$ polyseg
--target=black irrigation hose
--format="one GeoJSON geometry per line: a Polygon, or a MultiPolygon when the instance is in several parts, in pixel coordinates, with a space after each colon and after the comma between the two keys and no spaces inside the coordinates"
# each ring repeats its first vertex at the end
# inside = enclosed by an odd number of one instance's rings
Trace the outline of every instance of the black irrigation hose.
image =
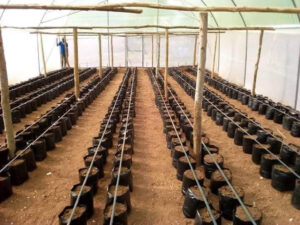
{"type": "Polygon", "coordinates": [[[217,225],[217,223],[214,217],[210,206],[202,188],[198,180],[195,172],[187,154],[184,148],[183,144],[179,135],[177,131],[172,118],[166,105],[164,98],[162,94],[159,86],[153,74],[152,70],[150,70],[150,72],[156,85],[162,99],[167,110],[167,112],[173,127],[181,146],[182,150],[184,153],[191,170],[196,183],[201,195],[202,195],[204,201],[207,209],[212,220],[214,225],[217,225]]]}
{"type": "MultiPolygon", "coordinates": [[[[235,196],[239,202],[239,203],[244,211],[245,213],[248,217],[253,225],[256,225],[256,223],[250,212],[249,212],[247,208],[234,188],[226,176],[224,172],[220,166],[217,162],[212,154],[203,141],[201,141],[201,143],[204,147],[207,153],[208,152],[210,156],[210,157],[213,161],[217,168],[220,172],[225,181],[228,185],[235,196]]],[[[184,111],[183,110],[180,104],[178,104],[178,102],[174,95],[173,94],[169,87],[168,86],[169,91],[172,95],[176,101],[177,105],[179,106],[181,111],[183,112],[185,116],[188,120],[192,127],[194,127],[192,123],[191,125],[191,122],[184,111]]],[[[161,74],[159,72],[160,76],[161,78],[161,74]]]]}
{"type": "MultiPolygon", "coordinates": [[[[223,85],[229,88],[230,89],[238,92],[251,98],[253,98],[253,96],[241,91],[229,86],[226,84],[221,82],[216,79],[212,79],[215,81],[222,85],[223,85]]],[[[285,112],[278,109],[269,104],[267,105],[279,112],[288,116],[291,116],[285,112]]],[[[265,104],[265,103],[258,99],[257,100],[257,101],[263,104],[265,104]]],[[[300,119],[298,119],[294,117],[293,118],[298,122],[300,122],[300,119]]],[[[192,70],[195,72],[195,71],[193,68],[192,70]]]]}
{"type": "Polygon", "coordinates": [[[117,177],[114,194],[112,209],[112,212],[109,225],[113,225],[115,210],[117,198],[117,193],[119,185],[120,176],[121,172],[123,157],[124,153],[124,149],[126,138],[125,138],[127,133],[128,123],[131,107],[132,95],[134,91],[133,90],[135,84],[136,68],[133,72],[132,86],[131,87],[129,104],[127,113],[125,130],[124,135],[121,152],[120,160],[117,177]]]}
{"type": "MultiPolygon", "coordinates": [[[[281,163],[284,166],[299,179],[300,179],[300,175],[297,173],[290,167],[285,163],[276,155],[266,148],[258,141],[254,138],[251,137],[252,140],[254,141],[270,154],[275,157],[275,159],[281,163]]],[[[204,96],[202,97],[207,101],[217,110],[232,122],[238,127],[243,130],[246,134],[251,136],[245,129],[240,126],[232,119],[221,111],[220,109],[204,96]]],[[[195,90],[195,88],[186,81],[183,79],[177,74],[177,76],[187,83],[189,86],[195,90]]]]}
{"type": "MultiPolygon", "coordinates": [[[[67,225],[70,225],[76,209],[83,191],[84,187],[85,186],[90,173],[92,168],[97,154],[103,138],[105,134],[106,130],[111,118],[112,114],[114,111],[116,104],[121,92],[121,89],[119,89],[116,100],[114,104],[110,114],[103,132],[93,156],[92,161],[91,159],[90,165],[83,181],[80,189],[75,202],[73,206],[72,211],[68,220],[67,225]]],[[[123,80],[120,86],[121,87],[123,86],[129,74],[129,70],[128,69],[123,80]]]]}
{"type": "MultiPolygon", "coordinates": [[[[76,105],[73,105],[72,107],[61,116],[55,121],[40,135],[33,141],[27,146],[26,147],[26,148],[20,151],[19,152],[16,156],[9,161],[6,165],[1,168],[0,173],[1,174],[4,170],[10,166],[12,162],[13,162],[23,153],[33,144],[45,134],[50,129],[63,117],[73,109],[76,105]]],[[[106,76],[105,78],[100,81],[100,83],[108,77],[106,76]]],[[[71,96],[70,97],[70,98],[75,96],[73,95],[71,96]]],[[[95,88],[94,86],[93,90],[95,88]]],[[[96,83],[95,86],[97,85],[96,83]]]]}

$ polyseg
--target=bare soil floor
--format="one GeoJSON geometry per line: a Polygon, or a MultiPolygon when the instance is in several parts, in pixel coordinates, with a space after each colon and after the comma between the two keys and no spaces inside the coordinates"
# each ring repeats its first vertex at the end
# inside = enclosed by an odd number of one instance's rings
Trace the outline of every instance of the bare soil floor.
{"type": "MultiPolygon", "coordinates": [[[[241,147],[234,144],[233,139],[228,138],[226,132],[222,131],[222,127],[217,126],[213,120],[204,113],[202,114],[203,118],[203,129],[209,138],[211,143],[219,147],[220,154],[224,155],[224,166],[230,169],[233,175],[233,184],[239,186],[245,190],[245,203],[253,204],[260,208],[263,212],[263,225],[300,225],[300,211],[294,208],[291,204],[291,192],[285,192],[283,193],[276,190],[271,186],[271,180],[262,178],[259,173],[259,166],[254,164],[251,159],[251,155],[244,154],[241,147]]],[[[190,112],[193,112],[194,103],[192,98],[186,94],[180,86],[173,78],[169,77],[168,80],[172,87],[177,93],[179,98],[183,101],[190,112]]]]}
{"type": "Polygon", "coordinates": [[[77,124],[71,129],[61,142],[57,143],[54,151],[48,152],[48,156],[44,161],[37,163],[38,168],[32,172],[29,173],[30,179],[20,186],[13,188],[13,195],[8,199],[0,204],[0,225],[6,225],[10,224],[19,225],[33,225],[31,224],[43,225],[58,224],[58,215],[64,207],[68,205],[70,200],[70,191],[73,185],[79,182],[78,169],[84,167],[83,157],[87,152],[87,148],[92,144],[92,138],[98,134],[101,121],[106,113],[115,93],[121,82],[125,70],[120,70],[108,86],[84,112],[82,116],[77,120],[77,124]]]}
{"type": "MultiPolygon", "coordinates": [[[[20,130],[23,129],[26,124],[32,124],[36,119],[40,117],[40,115],[45,113],[49,110],[59,102],[64,99],[64,98],[68,93],[72,93],[73,91],[73,89],[64,92],[56,98],[49,102],[38,107],[36,111],[34,111],[26,116],[24,119],[23,117],[19,123],[17,123],[13,124],[13,128],[15,133],[20,130]]],[[[5,142],[5,131],[4,133],[0,135],[0,145],[4,144],[5,142]]],[[[93,75],[79,84],[81,85],[82,86],[88,83],[95,75],[93,75]]]]}

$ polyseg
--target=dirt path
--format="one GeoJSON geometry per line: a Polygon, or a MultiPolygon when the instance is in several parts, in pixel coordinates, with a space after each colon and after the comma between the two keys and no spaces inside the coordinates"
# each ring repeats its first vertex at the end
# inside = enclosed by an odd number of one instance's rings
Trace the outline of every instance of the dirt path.
{"type": "Polygon", "coordinates": [[[154,101],[154,93],[149,78],[144,70],[139,69],[137,88],[136,109],[136,117],[134,120],[135,140],[132,171],[133,175],[134,190],[131,194],[131,199],[133,208],[128,219],[129,224],[136,225],[182,224],[193,224],[192,220],[186,219],[182,212],[183,198],[181,192],[181,182],[176,179],[176,170],[172,167],[171,162],[170,152],[167,148],[161,117],[154,101]]]}
{"type": "MultiPolygon", "coordinates": [[[[244,105],[239,101],[228,97],[224,94],[216,89],[215,89],[207,84],[205,84],[205,87],[222,97],[223,99],[233,105],[238,109],[243,112],[247,113],[248,117],[251,118],[251,117],[256,119],[255,120],[259,123],[260,123],[263,128],[269,128],[273,130],[274,134],[278,134],[282,136],[284,140],[284,142],[289,143],[300,144],[300,139],[296,137],[293,137],[290,133],[290,131],[285,130],[282,126],[282,124],[278,124],[273,122],[273,120],[266,120],[265,115],[261,115],[257,112],[256,111],[252,111],[248,106],[244,105]]],[[[193,75],[183,70],[182,70],[185,74],[189,76],[193,79],[197,79],[193,75]]]]}
{"type": "MultiPolygon", "coordinates": [[[[254,204],[262,210],[264,215],[262,225],[298,225],[300,220],[300,212],[291,206],[291,192],[282,193],[276,190],[271,187],[271,181],[268,179],[262,179],[259,174],[259,166],[255,165],[251,160],[251,155],[243,154],[242,147],[234,145],[233,139],[228,138],[226,133],[222,131],[222,128],[216,125],[214,121],[203,112],[203,129],[209,138],[211,143],[219,147],[221,153],[224,157],[225,167],[231,169],[233,176],[233,184],[242,187],[246,194],[245,202],[247,203],[254,204]]],[[[175,80],[169,76],[168,80],[172,87],[177,93],[179,97],[185,104],[187,108],[192,113],[194,104],[192,97],[188,96],[175,80]]]]}
{"type": "Polygon", "coordinates": [[[13,188],[14,194],[8,199],[0,204],[0,225],[6,225],[10,224],[19,225],[25,225],[40,224],[47,225],[58,224],[58,215],[63,208],[69,204],[70,198],[69,196],[71,187],[75,184],[79,182],[78,173],[78,169],[84,167],[83,157],[87,152],[87,148],[92,144],[92,137],[97,135],[102,120],[112,100],[115,93],[121,82],[125,70],[120,70],[108,86],[98,97],[85,111],[82,116],[78,119],[77,123],[68,133],[68,135],[64,137],[63,141],[56,144],[56,148],[53,152],[48,152],[48,157],[42,162],[38,163],[38,168],[29,174],[30,179],[21,186],[13,188]],[[47,175],[50,171],[51,175],[47,175]]]}

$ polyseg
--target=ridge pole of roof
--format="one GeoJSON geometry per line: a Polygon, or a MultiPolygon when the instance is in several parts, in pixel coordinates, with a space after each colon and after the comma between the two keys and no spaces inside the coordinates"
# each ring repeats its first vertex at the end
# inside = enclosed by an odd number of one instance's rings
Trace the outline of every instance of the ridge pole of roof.
{"type": "Polygon", "coordinates": [[[44,77],[47,77],[47,73],[46,64],[44,51],[43,42],[42,34],[40,34],[40,40],[41,50],[43,65],[44,73],[44,77]]]}
{"type": "Polygon", "coordinates": [[[167,101],[168,97],[168,89],[167,84],[168,68],[168,62],[169,46],[169,38],[168,29],[165,29],[165,63],[164,80],[164,86],[165,98],[167,101]]]}
{"type": "Polygon", "coordinates": [[[154,50],[153,41],[153,35],[151,35],[151,45],[152,51],[151,55],[152,59],[151,60],[151,64],[152,66],[151,67],[153,68],[153,63],[154,59],[153,61],[154,54],[154,50]]]}
{"type": "Polygon", "coordinates": [[[208,13],[200,13],[201,21],[199,37],[200,44],[199,47],[199,55],[197,72],[196,87],[195,93],[194,112],[194,119],[193,142],[193,152],[196,159],[198,165],[200,164],[201,146],[202,121],[202,113],[201,115],[202,109],[203,90],[204,82],[205,68],[206,60],[207,38],[208,17],[208,13]]]}
{"type": "Polygon", "coordinates": [[[214,78],[215,68],[216,53],[217,47],[218,38],[218,34],[215,34],[214,50],[213,54],[212,67],[211,73],[211,77],[214,78]]]}
{"type": "Polygon", "coordinates": [[[15,154],[16,145],[15,144],[14,133],[13,129],[12,120],[11,110],[10,103],[9,90],[7,72],[5,56],[4,51],[4,47],[2,37],[2,31],[0,27],[0,75],[1,95],[1,103],[3,114],[3,118],[8,150],[9,148],[9,154],[12,158],[15,154]]]}
{"type": "Polygon", "coordinates": [[[78,35],[77,28],[73,28],[73,32],[74,50],[74,90],[76,99],[79,99],[80,95],[79,77],[78,60],[78,35]]]}
{"type": "Polygon", "coordinates": [[[195,35],[194,44],[193,60],[193,67],[197,66],[196,65],[196,61],[197,47],[197,35],[195,35]]]}
{"type": "Polygon", "coordinates": [[[111,66],[114,67],[114,61],[113,48],[113,36],[111,35],[110,43],[111,41],[110,45],[111,44],[110,48],[111,46],[111,66]]]}
{"type": "Polygon", "coordinates": [[[252,92],[251,93],[253,97],[255,94],[256,85],[258,70],[260,60],[262,45],[263,40],[264,30],[262,30],[260,31],[259,42],[257,57],[257,60],[255,66],[254,75],[252,88],[252,92]]]}
{"type": "Polygon", "coordinates": [[[99,52],[99,75],[101,78],[102,74],[102,47],[101,38],[101,34],[98,34],[98,38],[99,52]]]}

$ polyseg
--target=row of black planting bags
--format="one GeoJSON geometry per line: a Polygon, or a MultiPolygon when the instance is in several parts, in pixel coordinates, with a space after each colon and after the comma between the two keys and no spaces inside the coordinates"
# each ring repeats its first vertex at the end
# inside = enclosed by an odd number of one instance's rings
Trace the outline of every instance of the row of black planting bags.
{"type": "MultiPolygon", "coordinates": [[[[109,151],[113,146],[113,137],[117,130],[119,130],[116,147],[116,151],[113,158],[110,184],[107,187],[105,209],[104,208],[103,224],[109,224],[111,219],[114,196],[116,187],[118,187],[117,191],[114,217],[113,224],[127,224],[127,213],[129,213],[131,208],[130,197],[130,191],[133,191],[133,184],[131,170],[134,141],[134,134],[133,119],[135,115],[136,75],[136,69],[128,69],[125,74],[121,83],[116,93],[100,126],[99,132],[97,136],[92,139],[92,146],[87,148],[87,153],[83,158],[85,167],[79,170],[79,183],[74,185],[71,190],[70,198],[70,205],[64,208],[59,215],[59,225],[65,225],[71,219],[70,225],[77,225],[75,224],[85,225],[90,217],[91,218],[94,212],[94,202],[93,197],[97,192],[99,180],[104,177],[104,167],[107,163],[107,158],[109,151]],[[119,184],[116,186],[119,171],[120,170],[119,184]],[[74,206],[77,199],[79,205],[74,206]],[[70,218],[72,213],[73,209],[74,215],[70,218]],[[120,128],[117,127],[120,122],[120,128]],[[122,150],[123,156],[121,161],[122,150]]],[[[96,224],[102,224],[98,220],[96,224]]]]}
{"type": "MultiPolygon", "coordinates": [[[[72,73],[74,69],[70,68],[66,68],[58,70],[50,72],[49,72],[47,77],[42,76],[38,76],[9,87],[9,91],[10,99],[14,100],[19,97],[33,91],[38,89],[41,87],[51,83],[63,77],[72,73]]],[[[1,98],[1,93],[0,95],[0,100],[1,98]]]]}
{"type": "MultiPolygon", "coordinates": [[[[222,127],[223,131],[227,132],[227,136],[230,138],[234,138],[234,143],[239,146],[242,146],[245,153],[252,155],[252,160],[255,164],[260,165],[260,175],[265,178],[272,179],[271,186],[280,191],[293,191],[292,200],[292,204],[295,208],[300,209],[300,183],[299,178],[297,181],[295,174],[300,174],[300,146],[293,144],[283,144],[279,135],[273,135],[271,130],[263,129],[248,118],[241,116],[241,112],[235,110],[233,106],[226,102],[219,96],[210,91],[206,90],[204,91],[203,110],[217,123],[215,124],[222,127]],[[289,169],[278,161],[278,158],[290,167],[289,169]],[[267,148],[270,152],[266,151],[267,148]]],[[[181,72],[170,72],[174,78],[184,89],[187,93],[194,93],[195,82],[195,81],[181,72]],[[190,83],[190,86],[184,84],[188,79],[190,83]]],[[[189,95],[194,98],[194,94],[189,95]]]]}
{"type": "MultiPolygon", "coordinates": [[[[30,114],[33,110],[34,111],[40,106],[54,99],[64,92],[70,89],[74,86],[74,82],[73,75],[70,75],[66,77],[38,90],[31,94],[12,103],[11,102],[12,123],[16,123],[20,122],[22,118],[26,117],[26,114],[30,114]]],[[[95,68],[89,68],[84,70],[79,74],[79,78],[80,82],[88,78],[97,71],[95,68]]],[[[2,113],[2,109],[0,109],[0,133],[2,133],[4,128],[3,118],[2,113]]]]}
{"type": "MultiPolygon", "coordinates": [[[[188,120],[193,121],[190,113],[182,101],[178,97],[175,91],[168,85],[170,90],[167,102],[162,95],[163,91],[163,80],[161,76],[156,79],[152,70],[147,70],[155,93],[155,101],[162,117],[168,148],[171,150],[172,164],[177,170],[177,179],[182,181],[182,193],[185,197],[183,205],[183,212],[186,218],[195,218],[195,225],[212,225],[213,221],[209,214],[204,198],[200,191],[192,172],[191,167],[193,167],[198,182],[201,186],[204,194],[212,211],[212,214],[217,224],[222,224],[222,217],[228,220],[233,220],[234,225],[249,225],[249,219],[244,213],[236,197],[232,192],[225,179],[221,174],[216,165],[217,162],[230,183],[232,179],[231,170],[224,168],[224,159],[222,155],[218,153],[220,148],[209,143],[209,138],[203,134],[203,142],[212,155],[209,155],[202,144],[202,153],[200,161],[205,167],[197,167],[196,162],[190,154],[190,149],[187,144],[187,139],[192,146],[193,140],[193,127],[188,120]],[[219,198],[219,207],[214,203],[210,202],[216,194],[219,198]],[[216,163],[214,163],[211,157],[215,157],[216,163]],[[187,158],[188,156],[191,166],[188,163],[187,158]]],[[[254,218],[256,223],[260,225],[262,218],[262,213],[258,208],[248,205],[248,209],[254,218]]],[[[238,196],[243,200],[245,194],[242,187],[234,186],[238,196]]]]}
{"type": "MultiPolygon", "coordinates": [[[[273,120],[275,123],[282,124],[283,128],[290,131],[291,135],[295,137],[300,137],[300,112],[294,109],[289,106],[286,106],[280,103],[276,103],[267,97],[262,95],[255,95],[255,97],[251,97],[251,92],[244,88],[242,88],[221,78],[211,78],[208,73],[205,76],[205,82],[209,85],[220,91],[224,94],[230,98],[240,101],[243,105],[247,105],[253,111],[257,111],[261,115],[265,115],[266,120],[273,120]]],[[[189,67],[188,71],[194,75],[196,74],[195,70],[189,67]]]]}
{"type": "Polygon", "coordinates": [[[38,119],[31,125],[26,125],[24,129],[19,131],[15,139],[16,143],[16,151],[13,156],[9,155],[9,149],[5,146],[0,147],[0,201],[7,199],[12,193],[12,185],[20,185],[26,181],[29,178],[28,171],[32,171],[37,168],[36,161],[43,161],[47,156],[47,152],[55,149],[55,143],[61,141],[63,136],[67,135],[68,130],[70,130],[86,107],[93,102],[93,101],[105,87],[117,72],[117,69],[107,69],[100,80],[98,76],[93,78],[90,82],[81,88],[80,95],[80,99],[76,100],[74,94],[68,94],[63,100],[53,107],[45,114],[38,119]]]}

